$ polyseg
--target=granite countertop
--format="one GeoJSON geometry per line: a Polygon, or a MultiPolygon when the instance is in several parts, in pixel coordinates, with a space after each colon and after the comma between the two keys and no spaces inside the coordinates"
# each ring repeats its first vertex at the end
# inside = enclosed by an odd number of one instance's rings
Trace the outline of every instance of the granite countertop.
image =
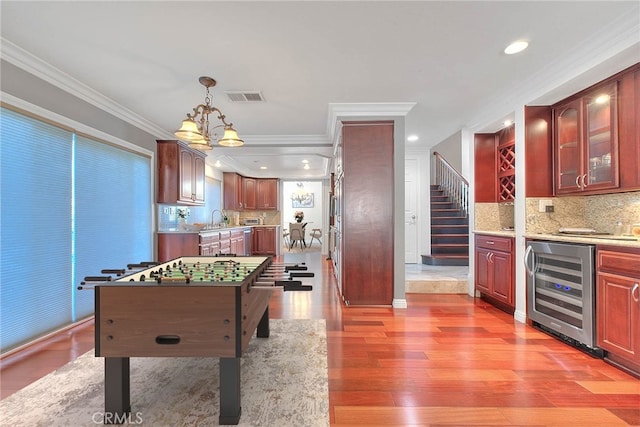
{"type": "Polygon", "coordinates": [[[184,230],[176,228],[171,228],[162,230],[158,230],[157,233],[162,234],[194,234],[216,232],[233,230],[250,228],[273,227],[277,227],[281,224],[265,224],[261,225],[241,226],[243,225],[235,226],[223,227],[211,229],[193,230],[184,230]]]}
{"type": "MultiPolygon", "coordinates": [[[[586,235],[582,236],[570,235],[562,235],[555,233],[525,233],[524,237],[528,239],[532,239],[553,241],[600,245],[610,245],[632,247],[640,247],[640,240],[632,237],[607,235],[592,236],[586,235]]],[[[515,232],[508,230],[474,230],[473,233],[477,234],[508,237],[515,237],[515,232]]]]}
{"type": "Polygon", "coordinates": [[[515,237],[515,231],[513,230],[474,230],[473,233],[476,234],[490,235],[494,236],[511,237],[515,237]]]}
{"type": "Polygon", "coordinates": [[[631,237],[601,236],[589,236],[587,235],[583,236],[563,235],[539,233],[528,233],[523,236],[529,239],[547,240],[554,241],[578,243],[588,244],[603,245],[602,244],[619,246],[636,247],[640,248],[640,240],[631,237]]]}

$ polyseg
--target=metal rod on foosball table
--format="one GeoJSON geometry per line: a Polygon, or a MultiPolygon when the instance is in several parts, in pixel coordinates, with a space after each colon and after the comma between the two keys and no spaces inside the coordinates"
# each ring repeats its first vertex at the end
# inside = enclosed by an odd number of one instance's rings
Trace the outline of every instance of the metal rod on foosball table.
{"type": "Polygon", "coordinates": [[[252,289],[272,289],[275,287],[282,287],[285,292],[290,291],[312,291],[312,285],[303,285],[301,281],[285,280],[275,280],[273,281],[257,281],[252,287],[252,289]]]}

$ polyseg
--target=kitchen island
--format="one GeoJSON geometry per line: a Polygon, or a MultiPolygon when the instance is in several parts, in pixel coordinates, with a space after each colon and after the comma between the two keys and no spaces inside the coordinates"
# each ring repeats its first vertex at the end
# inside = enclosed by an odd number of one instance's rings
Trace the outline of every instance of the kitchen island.
{"type": "Polygon", "coordinates": [[[222,254],[231,254],[239,256],[256,255],[269,255],[276,256],[280,254],[281,238],[280,225],[256,225],[252,226],[236,226],[197,230],[189,230],[169,229],[157,231],[158,245],[158,261],[163,262],[181,256],[214,256],[222,254]]]}

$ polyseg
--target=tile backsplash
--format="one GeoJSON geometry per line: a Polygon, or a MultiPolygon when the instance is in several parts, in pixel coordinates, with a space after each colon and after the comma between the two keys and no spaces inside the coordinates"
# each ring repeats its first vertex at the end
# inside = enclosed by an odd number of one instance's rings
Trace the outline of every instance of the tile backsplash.
{"type": "Polygon", "coordinates": [[[501,230],[505,228],[512,228],[514,225],[514,205],[512,204],[484,203],[475,203],[475,225],[474,230],[495,231],[501,230]]]}
{"type": "Polygon", "coordinates": [[[570,227],[591,228],[604,233],[615,233],[618,220],[628,226],[640,223],[640,192],[610,194],[587,196],[571,196],[542,198],[526,198],[526,233],[556,233],[560,227],[570,227]],[[539,200],[553,200],[554,212],[550,213],[538,212],[539,200]]]}

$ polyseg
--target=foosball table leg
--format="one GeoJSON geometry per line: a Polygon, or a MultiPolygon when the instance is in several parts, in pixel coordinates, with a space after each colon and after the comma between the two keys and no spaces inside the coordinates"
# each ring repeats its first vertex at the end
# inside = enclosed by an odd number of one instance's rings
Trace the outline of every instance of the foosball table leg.
{"type": "Polygon", "coordinates": [[[256,336],[260,338],[268,338],[270,334],[269,315],[269,307],[267,306],[258,324],[256,332],[256,336]]]}
{"type": "Polygon", "coordinates": [[[127,414],[131,412],[130,403],[130,359],[127,357],[105,357],[105,424],[111,424],[113,423],[120,424],[127,414]]]}
{"type": "Polygon", "coordinates": [[[238,425],[241,415],[241,400],[240,377],[240,364],[241,358],[238,357],[234,358],[220,358],[220,363],[219,367],[220,375],[220,408],[219,425],[238,425]]]}

